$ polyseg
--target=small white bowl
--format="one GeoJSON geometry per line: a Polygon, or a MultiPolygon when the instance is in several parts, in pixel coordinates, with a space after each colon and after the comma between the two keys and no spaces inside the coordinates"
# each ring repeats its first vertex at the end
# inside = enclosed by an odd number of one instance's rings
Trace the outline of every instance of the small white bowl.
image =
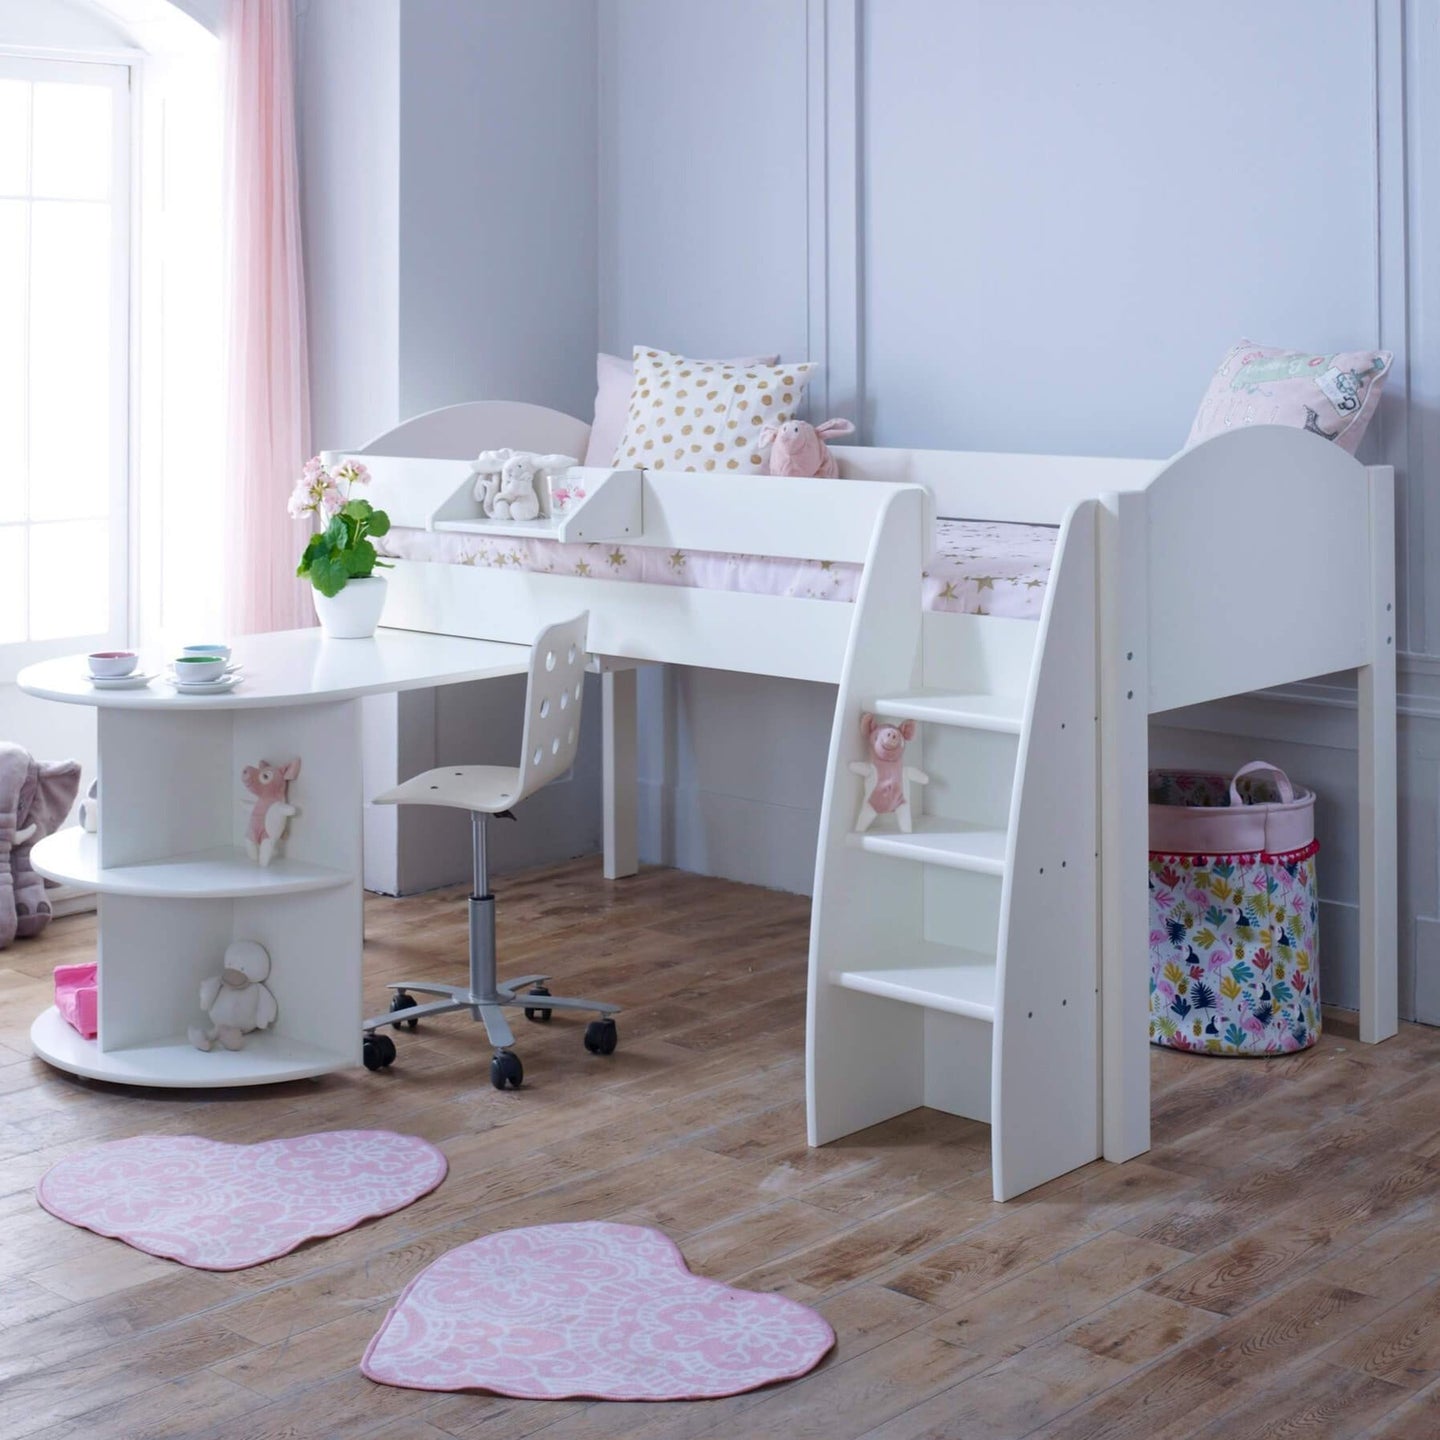
{"type": "Polygon", "coordinates": [[[184,656],[189,656],[219,658],[228,662],[231,656],[231,647],[225,644],[201,644],[184,646],[180,653],[184,656]]]}
{"type": "Polygon", "coordinates": [[[188,655],[182,654],[174,660],[174,671],[177,681],[187,684],[217,681],[225,675],[227,660],[221,655],[188,655]]]}
{"type": "Polygon", "coordinates": [[[118,678],[130,675],[137,667],[139,657],[135,651],[114,651],[94,652],[86,656],[90,675],[101,678],[118,678]]]}

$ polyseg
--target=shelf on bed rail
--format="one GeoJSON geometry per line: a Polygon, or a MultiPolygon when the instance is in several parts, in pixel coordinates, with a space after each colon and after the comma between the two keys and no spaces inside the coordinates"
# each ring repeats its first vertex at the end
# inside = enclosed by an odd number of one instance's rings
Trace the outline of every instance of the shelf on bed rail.
{"type": "Polygon", "coordinates": [[[568,495],[564,510],[529,521],[500,520],[486,517],[474,495],[474,478],[469,475],[435,511],[429,525],[434,530],[526,538],[545,538],[567,543],[618,542],[637,539],[643,532],[642,480],[638,470],[615,470],[592,467],[575,467],[551,490],[563,490],[568,495]]]}

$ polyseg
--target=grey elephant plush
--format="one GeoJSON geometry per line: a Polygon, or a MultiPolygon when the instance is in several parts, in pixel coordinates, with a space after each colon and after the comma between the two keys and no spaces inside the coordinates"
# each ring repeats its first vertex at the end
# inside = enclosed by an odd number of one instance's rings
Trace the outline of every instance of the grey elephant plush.
{"type": "Polygon", "coordinates": [[[50,922],[51,912],[43,878],[34,871],[29,854],[34,843],[57,830],[67,817],[78,793],[81,767],[78,761],[39,763],[21,746],[0,742],[0,950],[17,938],[37,936],[50,922]]]}

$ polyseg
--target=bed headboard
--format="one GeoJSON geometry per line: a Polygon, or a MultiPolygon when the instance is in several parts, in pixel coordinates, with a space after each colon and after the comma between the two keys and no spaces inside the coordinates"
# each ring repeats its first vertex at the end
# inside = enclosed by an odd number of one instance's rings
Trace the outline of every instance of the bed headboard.
{"type": "Polygon", "coordinates": [[[440,408],[411,418],[351,454],[461,460],[469,461],[482,451],[504,447],[547,454],[564,454],[584,458],[590,426],[582,421],[558,411],[525,402],[507,401],[477,401],[440,408]]]}

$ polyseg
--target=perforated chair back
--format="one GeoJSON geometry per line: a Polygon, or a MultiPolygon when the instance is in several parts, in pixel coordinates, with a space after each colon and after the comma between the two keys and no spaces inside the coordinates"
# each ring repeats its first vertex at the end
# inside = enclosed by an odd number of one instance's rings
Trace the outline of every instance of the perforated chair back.
{"type": "Polygon", "coordinates": [[[568,621],[548,626],[536,638],[532,652],[525,705],[523,746],[516,803],[571,769],[578,747],[586,662],[588,612],[568,621]]]}

